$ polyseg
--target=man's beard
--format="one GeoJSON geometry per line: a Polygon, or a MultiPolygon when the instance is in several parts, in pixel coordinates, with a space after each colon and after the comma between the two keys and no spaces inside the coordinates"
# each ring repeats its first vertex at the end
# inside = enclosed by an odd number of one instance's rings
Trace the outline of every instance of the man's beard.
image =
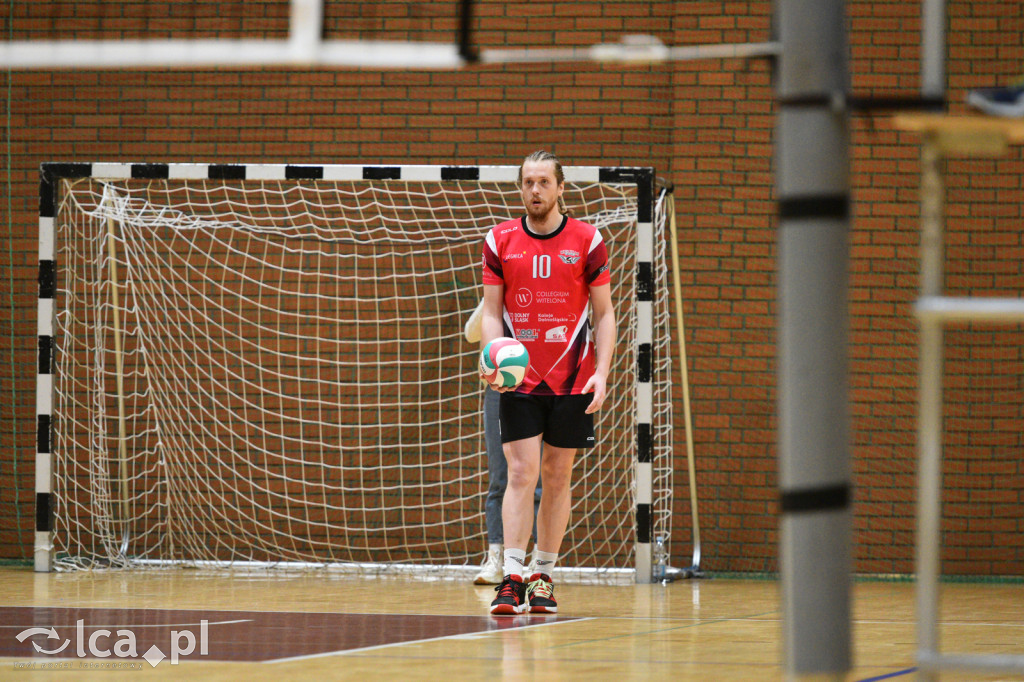
{"type": "Polygon", "coordinates": [[[557,205],[557,202],[551,203],[542,203],[539,205],[534,205],[533,203],[527,204],[527,211],[531,218],[539,219],[547,217],[557,205]]]}

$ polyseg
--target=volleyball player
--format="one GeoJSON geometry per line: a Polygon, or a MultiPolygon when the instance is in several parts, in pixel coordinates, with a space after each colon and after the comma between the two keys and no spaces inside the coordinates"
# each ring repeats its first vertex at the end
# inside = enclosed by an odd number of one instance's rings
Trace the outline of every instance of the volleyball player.
{"type": "Polygon", "coordinates": [[[529,350],[530,366],[524,379],[515,389],[500,389],[500,434],[509,471],[502,511],[504,533],[503,578],[489,612],[498,614],[557,612],[552,573],[569,519],[571,473],[576,452],[595,443],[593,415],[604,403],[616,337],[616,321],[611,295],[608,254],[598,229],[568,215],[562,201],[564,177],[559,159],[549,152],[536,151],[525,158],[520,168],[519,185],[526,215],[492,227],[485,240],[483,259],[484,298],[481,345],[503,335],[518,338],[529,350]],[[533,575],[526,576],[526,548],[533,522],[533,491],[542,469],[544,485],[536,521],[537,533],[533,575]]]}

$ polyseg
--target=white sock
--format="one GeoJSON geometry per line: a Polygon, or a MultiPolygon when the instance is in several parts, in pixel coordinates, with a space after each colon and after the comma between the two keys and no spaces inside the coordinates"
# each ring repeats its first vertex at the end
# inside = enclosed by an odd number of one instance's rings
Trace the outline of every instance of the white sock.
{"type": "Polygon", "coordinates": [[[515,575],[523,578],[526,571],[526,552],[524,549],[504,548],[504,562],[503,575],[515,575]]]}
{"type": "Polygon", "coordinates": [[[488,543],[488,556],[493,555],[502,556],[503,548],[502,543],[488,543]]]}
{"type": "Polygon", "coordinates": [[[558,557],[557,553],[544,552],[535,549],[533,556],[535,573],[545,574],[550,576],[558,557]]]}

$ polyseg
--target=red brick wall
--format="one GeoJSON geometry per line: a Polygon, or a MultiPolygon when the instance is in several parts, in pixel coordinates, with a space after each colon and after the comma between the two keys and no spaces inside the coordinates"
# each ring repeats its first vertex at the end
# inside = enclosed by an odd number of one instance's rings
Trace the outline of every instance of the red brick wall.
{"type": "MultiPolygon", "coordinates": [[[[383,163],[510,163],[537,147],[550,147],[571,164],[652,165],[675,184],[705,565],[711,571],[776,571],[775,330],[775,215],[772,172],[773,97],[770,66],[762,60],[720,60],[655,66],[593,64],[473,66],[457,71],[254,68],[191,72],[166,69],[3,73],[6,141],[4,274],[2,396],[0,400],[0,558],[31,557],[33,506],[37,168],[44,160],[383,163]]],[[[851,235],[851,365],[856,569],[866,573],[903,573],[912,571],[916,365],[916,327],[909,312],[917,285],[918,144],[914,135],[893,132],[885,114],[854,119],[851,151],[854,213],[851,235]]],[[[1021,339],[1017,329],[958,329],[950,333],[948,382],[951,398],[947,439],[946,573],[1024,575],[1024,470],[1021,461],[1021,339]]],[[[701,2],[476,3],[476,39],[482,47],[584,46],[632,33],[653,33],[669,45],[770,40],[771,2],[701,2]]],[[[1020,294],[1023,154],[1018,146],[1005,158],[949,161],[949,286],[956,293],[1020,294]]],[[[14,38],[211,37],[285,37],[289,10],[286,2],[100,3],[81,1],[18,3],[4,26],[14,38]]],[[[1004,83],[1024,73],[1023,5],[999,0],[952,0],[949,4],[949,110],[961,114],[967,89],[1004,83]]],[[[857,95],[913,94],[919,84],[919,2],[849,2],[852,87],[857,95]]],[[[454,40],[457,2],[328,2],[324,23],[329,38],[454,40]]],[[[690,542],[682,413],[678,413],[674,563],[685,564],[690,542]]]]}

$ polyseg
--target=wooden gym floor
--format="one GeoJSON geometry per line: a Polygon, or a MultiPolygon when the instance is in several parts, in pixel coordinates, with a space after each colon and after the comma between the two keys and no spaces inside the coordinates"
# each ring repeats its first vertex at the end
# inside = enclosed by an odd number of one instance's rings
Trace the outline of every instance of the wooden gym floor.
{"type": "MultiPolygon", "coordinates": [[[[722,682],[783,679],[779,587],[776,581],[716,578],[663,585],[557,585],[560,613],[556,616],[490,617],[486,610],[494,589],[470,585],[466,580],[328,575],[324,573],[166,571],[36,574],[27,568],[0,569],[0,679],[45,680],[119,679],[116,673],[143,675],[146,680],[191,678],[205,680],[377,679],[392,680],[693,680],[722,682]],[[97,657],[88,653],[127,652],[131,639],[118,629],[131,630],[139,657],[151,650],[169,656],[174,647],[185,653],[191,632],[196,649],[173,666],[168,658],[154,667],[143,658],[97,657]],[[199,655],[205,619],[207,655],[199,655]]],[[[914,595],[912,583],[861,581],[853,587],[855,665],[847,681],[914,680],[914,595]]],[[[942,616],[943,651],[951,653],[1024,653],[1024,584],[944,584],[942,616]]],[[[942,680],[1007,680],[1024,675],[944,674],[942,680]]]]}

